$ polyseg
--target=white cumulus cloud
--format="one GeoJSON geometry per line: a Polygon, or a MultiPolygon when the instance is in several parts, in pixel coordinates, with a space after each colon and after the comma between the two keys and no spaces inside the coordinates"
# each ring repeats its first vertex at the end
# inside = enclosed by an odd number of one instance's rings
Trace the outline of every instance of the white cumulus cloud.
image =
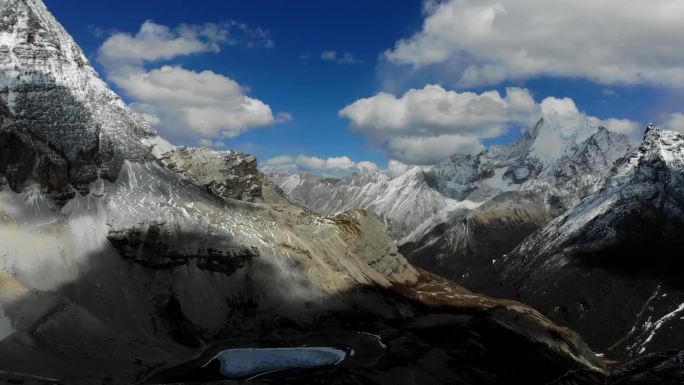
{"type": "Polygon", "coordinates": [[[460,84],[466,86],[493,84],[512,79],[523,79],[541,76],[568,77],[581,77],[605,84],[647,84],[684,86],[684,52],[680,33],[684,2],[669,0],[558,0],[550,1],[528,0],[451,0],[441,1],[427,0],[425,7],[426,17],[421,30],[408,38],[398,41],[393,48],[385,52],[385,57],[392,62],[420,67],[437,64],[445,65],[460,77],[460,84]]]}
{"type": "Polygon", "coordinates": [[[105,68],[108,78],[133,100],[131,107],[137,111],[165,136],[174,141],[182,141],[198,138],[204,143],[217,136],[234,137],[251,128],[266,126],[291,120],[292,116],[284,112],[274,116],[270,106],[258,99],[248,96],[247,89],[229,77],[210,71],[193,71],[177,65],[167,65],[149,69],[147,65],[184,56],[208,52],[218,52],[224,44],[260,45],[266,48],[272,45],[265,30],[249,28],[245,25],[233,22],[219,24],[183,25],[175,29],[147,21],[136,34],[118,33],[111,35],[100,48],[98,59],[105,68]]]}
{"type": "Polygon", "coordinates": [[[684,113],[672,113],[662,125],[664,128],[678,132],[684,134],[684,113]]]}
{"type": "Polygon", "coordinates": [[[347,156],[331,157],[326,159],[315,157],[301,155],[296,157],[286,156],[280,156],[267,160],[261,167],[262,171],[269,173],[283,172],[294,173],[305,172],[329,176],[341,176],[350,174],[356,172],[369,172],[381,170],[375,163],[368,161],[355,162],[347,156]]]}
{"type": "Polygon", "coordinates": [[[341,110],[340,115],[351,120],[351,129],[368,137],[373,144],[385,150],[390,158],[409,164],[432,164],[456,152],[476,153],[482,149],[481,139],[494,138],[505,133],[511,124],[527,125],[532,123],[537,114],[538,107],[529,91],[518,88],[509,88],[505,96],[496,91],[480,93],[448,91],[438,85],[429,85],[421,89],[412,89],[400,97],[385,93],[380,93],[372,97],[359,100],[341,110]]]}
{"type": "Polygon", "coordinates": [[[532,125],[541,117],[552,119],[568,132],[575,130],[586,124],[601,125],[611,130],[631,136],[639,131],[639,123],[621,119],[601,119],[589,116],[579,110],[572,99],[548,97],[538,104],[528,90],[519,88],[508,88],[504,97],[497,90],[480,93],[448,91],[437,85],[429,85],[421,89],[410,90],[400,97],[386,93],[380,93],[372,97],[358,100],[340,111],[340,115],[351,120],[351,129],[367,137],[373,145],[384,150],[390,159],[412,165],[431,165],[455,153],[477,153],[483,149],[482,140],[500,137],[512,127],[524,128],[532,125]]]}
{"type": "Polygon", "coordinates": [[[390,159],[388,162],[387,170],[383,171],[388,175],[393,178],[400,176],[412,169],[417,167],[425,171],[429,170],[432,166],[421,166],[411,165],[400,162],[396,160],[390,159]]]}
{"type": "Polygon", "coordinates": [[[151,21],[146,21],[141,26],[139,31],[134,35],[127,33],[116,33],[112,35],[105,41],[100,49],[100,61],[110,65],[119,62],[126,64],[132,61],[154,61],[171,59],[183,55],[189,55],[220,50],[219,39],[201,39],[197,33],[188,31],[185,27],[182,31],[177,32],[166,26],[155,23],[151,21]]]}

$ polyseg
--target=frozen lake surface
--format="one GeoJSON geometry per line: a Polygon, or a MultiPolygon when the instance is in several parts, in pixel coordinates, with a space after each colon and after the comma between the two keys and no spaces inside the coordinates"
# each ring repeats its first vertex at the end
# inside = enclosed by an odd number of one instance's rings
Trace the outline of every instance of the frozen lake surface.
{"type": "Polygon", "coordinates": [[[346,357],[346,353],[342,350],[326,347],[298,347],[294,348],[263,348],[233,349],[222,351],[215,358],[220,364],[222,374],[229,378],[243,378],[288,369],[308,369],[340,364],[346,357]]]}

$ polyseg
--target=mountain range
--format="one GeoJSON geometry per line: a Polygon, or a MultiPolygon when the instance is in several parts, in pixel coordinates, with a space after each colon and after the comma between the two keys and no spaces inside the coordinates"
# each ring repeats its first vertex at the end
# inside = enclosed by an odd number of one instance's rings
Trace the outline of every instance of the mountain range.
{"type": "MultiPolygon", "coordinates": [[[[680,352],[653,353],[618,367],[592,350],[582,337],[525,304],[474,293],[452,281],[413,265],[398,249],[392,236],[410,235],[427,223],[488,210],[498,203],[514,214],[498,216],[545,228],[529,237],[491,269],[503,279],[497,290],[517,289],[523,299],[528,291],[515,278],[516,270],[541,261],[567,258],[567,245],[583,237],[597,240],[594,251],[615,250],[632,236],[623,226],[642,214],[629,200],[648,201],[653,220],[668,218],[660,228],[646,227],[668,244],[677,243],[681,168],[681,135],[653,130],[635,154],[624,139],[592,126],[581,136],[567,136],[542,122],[514,145],[485,152],[463,166],[477,175],[457,172],[462,163],[443,164],[443,172],[414,170],[394,180],[379,175],[357,176],[359,182],[338,197],[354,196],[357,204],[372,202],[395,217],[358,208],[323,216],[306,207],[282,182],[282,190],[257,168],[257,160],[249,154],[177,147],[163,139],[101,80],[73,39],[40,0],[0,0],[0,383],[17,384],[249,383],[258,384],[496,384],[507,383],[585,385],[639,383],[643,377],[681,381],[680,352]],[[216,353],[226,349],[301,348],[332,347],[345,354],[341,362],[320,368],[291,367],[281,372],[259,372],[258,378],[223,378],[214,366],[216,353]],[[575,180],[571,170],[615,168],[606,184],[590,178],[564,189],[562,176],[575,180]],[[554,136],[574,145],[556,161],[543,145],[554,136]],[[615,222],[614,237],[604,241],[592,227],[598,220],[575,220],[576,216],[615,222]],[[539,209],[542,215],[532,221],[525,211],[510,210],[506,193],[539,209]],[[389,189],[403,201],[365,200],[365,187],[377,194],[389,189]],[[424,217],[403,227],[398,215],[420,215],[424,217]],[[625,209],[614,219],[595,207],[625,209]],[[556,190],[543,194],[545,187],[528,187],[546,181],[556,190]],[[533,247],[540,256],[525,260],[527,247],[533,247]],[[427,202],[410,201],[412,193],[423,194],[427,202]],[[545,240],[559,232],[565,236],[556,243],[545,240]],[[465,175],[450,185],[447,175],[465,175]],[[564,226],[568,217],[579,226],[564,226]],[[624,159],[620,146],[633,155],[624,159]]],[[[652,336],[635,354],[647,353],[667,344],[652,336]]],[[[646,332],[663,331],[676,312],[658,319],[646,332]]],[[[654,270],[651,277],[664,285],[673,282],[654,270]]],[[[562,264],[547,279],[568,273],[562,264]]],[[[330,211],[348,208],[347,203],[330,204],[330,211]]],[[[418,245],[425,236],[416,232],[412,237],[418,245]]]]}
{"type": "Polygon", "coordinates": [[[384,218],[390,228],[410,212],[412,221],[403,223],[392,232],[402,254],[415,265],[453,280],[472,290],[500,297],[513,298],[532,305],[557,322],[578,330],[594,348],[619,359],[681,346],[682,280],[680,255],[684,216],[682,209],[682,158],[684,154],[681,134],[649,126],[643,142],[637,147],[626,136],[589,123],[577,126],[570,135],[552,119],[544,118],[524,132],[520,139],[508,145],[492,147],[476,155],[456,154],[428,169],[414,169],[394,179],[382,174],[349,177],[337,181],[310,175],[279,175],[273,179],[287,195],[320,212],[330,212],[339,207],[362,206],[384,218]],[[384,180],[383,185],[366,190],[360,180],[384,180]],[[405,189],[387,188],[395,180],[413,180],[405,189]],[[376,203],[380,199],[405,210],[400,214],[376,203]],[[312,194],[329,197],[323,207],[311,200],[312,194]],[[347,191],[354,191],[353,199],[345,200],[347,191]],[[318,180],[325,180],[325,185],[315,185],[318,180]]]}

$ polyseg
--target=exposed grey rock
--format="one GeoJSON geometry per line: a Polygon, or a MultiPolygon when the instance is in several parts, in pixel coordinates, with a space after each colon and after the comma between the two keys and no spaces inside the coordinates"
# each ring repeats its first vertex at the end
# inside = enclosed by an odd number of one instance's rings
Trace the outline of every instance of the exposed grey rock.
{"type": "Polygon", "coordinates": [[[269,177],[276,185],[280,186],[287,196],[294,201],[299,202],[314,211],[325,215],[357,208],[366,209],[382,217],[386,223],[391,234],[396,240],[407,236],[422,224],[450,208],[454,203],[435,190],[431,184],[430,176],[418,168],[415,168],[396,178],[391,178],[387,175],[379,172],[352,175],[342,179],[329,178],[307,174],[276,174],[269,177]]]}
{"type": "Polygon", "coordinates": [[[601,128],[578,145],[565,150],[564,154],[528,179],[521,185],[505,175],[513,169],[529,168],[520,165],[530,163],[525,159],[535,159],[542,163],[533,150],[537,135],[544,135],[546,129],[541,121],[520,139],[504,148],[494,148],[475,157],[467,156],[453,156],[433,169],[439,184],[451,191],[467,191],[472,199],[494,193],[495,195],[476,208],[451,212],[444,220],[420,237],[410,240],[401,245],[402,252],[414,263],[421,267],[446,276],[474,290],[484,289],[489,290],[500,283],[500,277],[493,269],[493,263],[511,251],[530,235],[543,227],[551,220],[602,188],[611,178],[632,148],[626,137],[601,128]],[[482,163],[491,165],[484,170],[496,170],[503,179],[486,187],[486,178],[482,179],[482,163]],[[503,185],[512,190],[503,193],[499,192],[503,185]],[[512,185],[500,184],[506,179],[511,181],[512,185]],[[499,190],[491,188],[498,185],[499,190]]]}
{"type": "Polygon", "coordinates": [[[668,351],[670,352],[654,353],[648,354],[631,361],[620,366],[612,372],[608,383],[611,385],[676,385],[684,383],[684,351],[668,351]]]}
{"type": "Polygon", "coordinates": [[[263,200],[262,192],[263,186],[267,181],[265,177],[257,168],[257,159],[249,154],[234,152],[218,152],[203,148],[184,148],[176,149],[165,154],[162,162],[170,169],[191,182],[206,189],[216,195],[228,199],[235,199],[253,202],[263,200]]]}
{"type": "Polygon", "coordinates": [[[0,3],[0,32],[3,36],[0,54],[0,112],[2,116],[0,130],[0,153],[2,157],[0,176],[6,176],[11,187],[16,191],[21,191],[29,184],[37,182],[50,192],[73,194],[73,189],[86,194],[89,184],[101,177],[111,181],[116,178],[124,159],[135,160],[152,159],[140,140],[156,136],[143,119],[131,112],[97,75],[80,49],[40,1],[4,0],[0,3]]]}

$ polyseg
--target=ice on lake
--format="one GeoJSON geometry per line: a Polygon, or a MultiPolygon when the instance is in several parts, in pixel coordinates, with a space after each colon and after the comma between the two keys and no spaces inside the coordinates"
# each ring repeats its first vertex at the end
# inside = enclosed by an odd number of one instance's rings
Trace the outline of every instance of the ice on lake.
{"type": "Polygon", "coordinates": [[[232,349],[223,351],[214,358],[219,361],[222,374],[229,378],[243,378],[276,371],[291,369],[308,369],[334,365],[338,364],[346,358],[346,353],[342,350],[326,347],[298,347],[294,348],[260,348],[232,349]]]}

